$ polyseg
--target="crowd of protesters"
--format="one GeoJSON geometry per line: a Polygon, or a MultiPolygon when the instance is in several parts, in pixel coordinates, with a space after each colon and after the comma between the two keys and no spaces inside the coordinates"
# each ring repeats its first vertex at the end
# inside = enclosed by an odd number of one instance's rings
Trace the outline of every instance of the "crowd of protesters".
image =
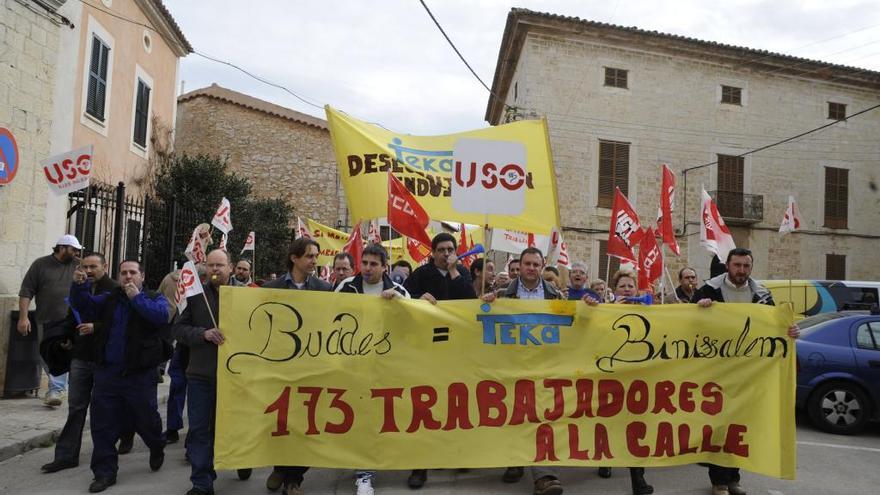
{"type": "MultiPolygon", "coordinates": [[[[88,410],[94,447],[90,464],[94,477],[88,491],[98,493],[117,483],[118,455],[128,452],[135,432],[149,448],[149,470],[158,471],[163,465],[165,444],[177,442],[184,427],[182,408],[187,407],[186,457],[191,466],[191,495],[213,494],[217,348],[226,340],[214,317],[219,314],[219,288],[224,285],[361,294],[367,297],[423,299],[433,304],[445,300],[478,298],[490,303],[498,298],[583,300],[590,308],[601,303],[627,304],[639,300],[635,274],[625,270],[614,273],[608,283],[600,279],[590,280],[586,263],[571,262],[566,286],[557,267],[547,266],[541,250],[527,247],[500,272],[488,258],[474,260],[467,269],[458,258],[456,238],[445,232],[433,237],[430,257],[417,269],[402,260],[389,266],[388,252],[380,244],[369,244],[362,252],[359,267],[349,253],[339,253],[332,262],[331,283],[314,276],[321,245],[310,238],[294,240],[287,253],[287,273],[255,282],[250,260],[233,260],[225,250],[213,249],[199,268],[205,294],[191,297],[181,315],[173,302],[180,271],[168,273],[156,293],[145,288],[143,267],[136,259],[118,262],[118,280],[110,279],[106,259],[101,253],[85,253],[74,235],[61,236],[51,254],[35,260],[21,283],[18,333],[38,332],[44,369],[49,376],[49,388],[44,398],[45,406],[59,407],[68,386],[68,417],[55,448],[53,460],[41,467],[48,474],[79,465],[81,439],[88,410]],[[166,424],[163,429],[157,405],[158,366],[164,370],[166,361],[171,382],[166,424]],[[32,298],[36,303],[35,326],[27,317],[32,298]]],[[[774,304],[769,292],[751,278],[752,253],[745,249],[733,249],[727,257],[725,271],[699,285],[697,271],[687,266],[678,273],[679,285],[665,301],[669,303],[692,303],[707,308],[714,302],[774,304]]],[[[265,483],[268,489],[290,495],[302,494],[308,466],[275,466],[265,483]]],[[[738,469],[708,464],[712,495],[745,495],[738,469]]],[[[534,495],[560,495],[564,488],[554,468],[530,466],[534,495]]],[[[375,472],[367,465],[356,471],[356,494],[372,495],[375,472]]],[[[653,494],[653,487],[646,482],[644,468],[629,468],[633,494],[653,494]]],[[[413,469],[407,483],[413,490],[423,487],[429,478],[427,469],[413,469]]],[[[515,466],[506,468],[501,480],[508,483],[519,482],[526,469],[515,466]]],[[[239,469],[238,478],[249,479],[251,469],[239,469]]],[[[612,476],[610,468],[599,468],[600,477],[612,476]]],[[[788,335],[796,339],[799,331],[793,325],[788,335]]]]}

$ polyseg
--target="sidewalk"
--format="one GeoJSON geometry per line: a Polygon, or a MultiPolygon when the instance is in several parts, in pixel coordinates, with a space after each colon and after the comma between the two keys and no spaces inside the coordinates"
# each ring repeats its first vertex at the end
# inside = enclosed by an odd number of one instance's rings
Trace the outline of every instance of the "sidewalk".
{"type": "MultiPolygon", "coordinates": [[[[66,399],[60,407],[52,408],[44,406],[41,398],[26,397],[17,399],[0,399],[0,462],[36,448],[48,447],[53,445],[66,421],[68,409],[66,399]]],[[[166,374],[164,383],[158,384],[158,399],[160,406],[160,413],[164,419],[164,405],[167,401],[170,383],[170,378],[166,374]]],[[[87,417],[84,434],[88,434],[89,428],[89,422],[87,417]]]]}

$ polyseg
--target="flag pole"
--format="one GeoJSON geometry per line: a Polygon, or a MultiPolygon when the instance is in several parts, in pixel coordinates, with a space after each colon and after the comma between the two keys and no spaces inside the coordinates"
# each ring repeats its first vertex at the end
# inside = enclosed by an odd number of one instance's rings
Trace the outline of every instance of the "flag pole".
{"type": "MultiPolygon", "coordinates": [[[[210,305],[207,299],[206,294],[204,289],[203,287],[202,294],[207,308],[213,324],[214,324],[214,328],[219,328],[210,305]]],[[[210,279],[208,282],[209,282],[210,285],[210,279]]],[[[218,292],[218,296],[219,298],[219,294],[218,292]]]]}
{"type": "MultiPolygon", "coordinates": [[[[488,251],[484,249],[483,263],[483,267],[481,275],[481,283],[480,287],[481,295],[485,295],[485,286],[486,275],[488,260],[488,251]]],[[[486,240],[488,237],[489,223],[488,225],[489,217],[487,212],[484,216],[484,224],[483,228],[484,232],[484,247],[485,249],[486,240]]],[[[465,224],[462,224],[466,230],[465,224]]]]}
{"type": "MultiPolygon", "coordinates": [[[[674,285],[674,282],[668,270],[668,267],[664,265],[664,271],[670,283],[670,286],[674,285]]],[[[683,302],[678,297],[674,290],[672,292],[673,296],[679,302],[683,302]]]]}
{"type": "MultiPolygon", "coordinates": [[[[660,279],[661,305],[665,303],[665,283],[663,278],[661,275],[660,279]]],[[[666,267],[665,260],[665,243],[661,244],[660,257],[661,264],[665,270],[666,267]]]]}

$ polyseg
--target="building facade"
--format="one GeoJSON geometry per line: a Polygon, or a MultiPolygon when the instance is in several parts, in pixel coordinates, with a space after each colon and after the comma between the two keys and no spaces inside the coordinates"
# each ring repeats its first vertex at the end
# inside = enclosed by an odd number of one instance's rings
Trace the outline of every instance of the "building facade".
{"type": "Polygon", "coordinates": [[[754,251],[756,278],[773,278],[878,280],[880,270],[869,254],[880,238],[880,109],[861,111],[880,105],[880,73],[677,36],[513,8],[509,14],[485,118],[491,125],[524,118],[547,118],[554,157],[562,225],[571,257],[589,262],[593,276],[605,277],[608,263],[604,253],[610,222],[610,207],[615,187],[621,187],[646,226],[654,224],[659,205],[661,164],[668,164],[677,176],[674,219],[682,254],[678,259],[667,251],[673,279],[679,266],[695,266],[702,279],[708,277],[711,255],[699,244],[701,187],[713,194],[738,246],[754,251]],[[796,198],[803,222],[801,231],[781,237],[777,232],[790,194],[796,198]],[[754,150],[826,125],[825,129],[758,151],[754,150]]]}
{"type": "Polygon", "coordinates": [[[65,233],[75,233],[86,247],[110,253],[106,226],[99,224],[104,216],[98,209],[71,208],[77,200],[50,192],[41,162],[51,156],[90,145],[94,146],[91,184],[125,182],[129,193],[136,196],[150,169],[150,155],[171,146],[171,127],[175,117],[179,59],[193,50],[160,0],[98,0],[89,3],[65,0],[0,0],[0,125],[14,135],[19,152],[15,178],[0,188],[0,283],[0,384],[4,383],[5,357],[9,328],[9,312],[17,308],[20,283],[32,260],[49,253],[56,240],[65,233]],[[91,219],[92,229],[77,229],[86,217],[91,219]]]}
{"type": "Polygon", "coordinates": [[[328,226],[347,225],[347,212],[328,127],[326,121],[213,84],[182,95],[178,98],[175,151],[184,154],[217,156],[227,161],[230,170],[248,177],[257,196],[267,198],[283,197],[293,206],[296,216],[313,219],[328,226]]]}

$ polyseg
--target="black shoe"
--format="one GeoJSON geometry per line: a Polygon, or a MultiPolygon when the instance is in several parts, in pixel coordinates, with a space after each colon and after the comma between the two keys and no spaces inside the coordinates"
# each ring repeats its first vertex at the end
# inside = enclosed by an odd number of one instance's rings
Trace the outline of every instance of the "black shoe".
{"type": "Polygon", "coordinates": [[[611,477],[612,475],[612,471],[610,467],[602,467],[598,468],[598,473],[599,477],[604,478],[606,479],[611,477]]]}
{"type": "Polygon", "coordinates": [[[42,472],[47,473],[52,473],[66,469],[78,467],[78,463],[75,462],[55,460],[51,462],[46,464],[41,467],[42,472]]]}
{"type": "Polygon", "coordinates": [[[211,495],[212,492],[207,491],[203,489],[197,487],[193,487],[185,493],[187,494],[185,495],[211,495]]]}
{"type": "Polygon", "coordinates": [[[647,483],[644,477],[645,468],[630,468],[630,472],[633,495],[649,495],[654,493],[653,487],[647,483]]]}
{"type": "Polygon", "coordinates": [[[524,467],[508,467],[502,476],[502,481],[506,483],[516,483],[523,477],[524,473],[524,467]]]}
{"type": "Polygon", "coordinates": [[[252,468],[247,468],[245,469],[239,469],[238,468],[237,473],[239,480],[248,480],[251,476],[252,472],[252,468]]]}
{"type": "Polygon", "coordinates": [[[284,480],[284,475],[279,471],[273,469],[273,470],[267,478],[266,482],[266,486],[267,490],[274,492],[280,489],[282,484],[284,480]]]}
{"type": "Polygon", "coordinates": [[[130,453],[133,447],[134,436],[133,435],[129,437],[124,437],[120,439],[119,445],[117,450],[119,455],[124,455],[130,453]]]}
{"type": "Polygon", "coordinates": [[[408,486],[412,489],[418,489],[424,486],[426,482],[427,478],[427,469],[418,469],[416,470],[412,470],[411,474],[408,479],[408,486]]]}
{"type": "Polygon", "coordinates": [[[152,472],[158,471],[162,467],[165,457],[163,449],[158,449],[154,450],[151,450],[149,460],[149,465],[152,472]]]}
{"type": "Polygon", "coordinates": [[[177,443],[179,440],[179,434],[177,430],[167,430],[165,434],[165,441],[166,445],[169,444],[177,443]]]}
{"type": "Polygon", "coordinates": [[[96,493],[101,492],[105,490],[116,483],[116,478],[95,478],[89,487],[89,493],[96,493]]]}

